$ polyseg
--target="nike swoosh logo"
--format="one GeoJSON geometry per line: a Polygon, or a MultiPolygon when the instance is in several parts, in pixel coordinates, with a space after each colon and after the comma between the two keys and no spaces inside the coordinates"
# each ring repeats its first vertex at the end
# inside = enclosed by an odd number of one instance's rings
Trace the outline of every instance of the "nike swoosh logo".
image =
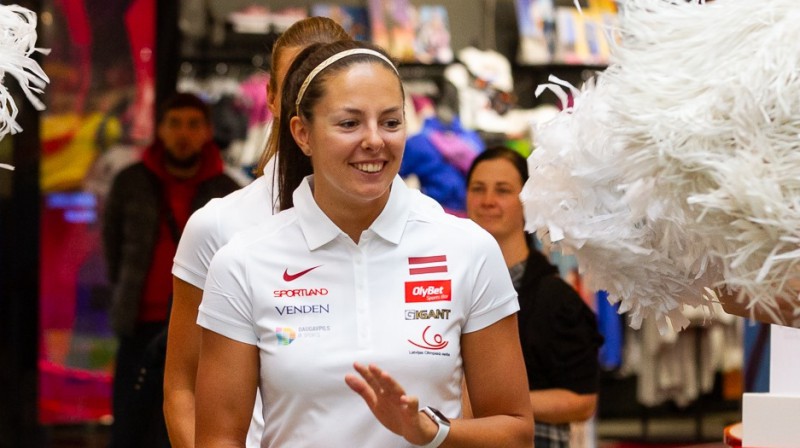
{"type": "Polygon", "coordinates": [[[294,274],[290,274],[288,273],[288,269],[285,270],[283,274],[283,279],[288,282],[291,282],[317,268],[321,266],[322,265],[318,265],[318,266],[313,267],[299,272],[294,274]]]}

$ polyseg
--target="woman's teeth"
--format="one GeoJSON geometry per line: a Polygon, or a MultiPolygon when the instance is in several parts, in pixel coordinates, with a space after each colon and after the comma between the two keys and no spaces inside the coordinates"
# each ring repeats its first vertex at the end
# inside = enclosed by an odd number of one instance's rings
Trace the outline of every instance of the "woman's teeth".
{"type": "Polygon", "coordinates": [[[369,173],[374,173],[380,171],[383,165],[382,163],[358,163],[354,165],[358,170],[369,173]]]}

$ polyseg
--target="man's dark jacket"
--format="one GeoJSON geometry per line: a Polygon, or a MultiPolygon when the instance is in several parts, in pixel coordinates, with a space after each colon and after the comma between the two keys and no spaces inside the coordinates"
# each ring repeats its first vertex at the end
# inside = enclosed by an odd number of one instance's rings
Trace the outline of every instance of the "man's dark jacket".
{"type": "MultiPolygon", "coordinates": [[[[112,327],[118,335],[130,335],[135,327],[144,288],[158,235],[164,198],[162,193],[161,182],[157,175],[142,162],[138,162],[120,172],[115,178],[106,202],[103,226],[103,240],[109,279],[113,288],[110,315],[112,327]]],[[[210,199],[224,196],[240,187],[233,179],[224,174],[219,174],[200,183],[191,205],[192,212],[206,204],[210,199]]]]}

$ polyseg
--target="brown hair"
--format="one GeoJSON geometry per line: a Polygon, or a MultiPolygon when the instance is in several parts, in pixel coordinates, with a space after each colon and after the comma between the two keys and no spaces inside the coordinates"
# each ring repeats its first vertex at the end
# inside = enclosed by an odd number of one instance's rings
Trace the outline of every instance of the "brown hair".
{"type": "MultiPolygon", "coordinates": [[[[392,69],[396,74],[396,68],[389,62],[390,58],[383,49],[367,42],[348,40],[350,41],[339,41],[328,44],[316,44],[308,47],[298,54],[287,73],[281,96],[280,125],[278,139],[278,181],[278,197],[281,211],[293,207],[293,192],[300,184],[304,177],[312,173],[311,159],[304,154],[292,136],[289,124],[292,117],[299,114],[308,121],[313,121],[312,109],[325,94],[326,80],[340,71],[354,64],[367,62],[381,64],[392,69]],[[383,55],[387,60],[368,54],[355,54],[336,61],[317,74],[307,87],[298,108],[294,106],[302,85],[311,71],[332,56],[347,50],[357,48],[373,50],[383,55]]],[[[398,81],[402,93],[403,87],[398,74],[398,81]]]]}
{"type": "Polygon", "coordinates": [[[526,158],[516,151],[510,148],[503,146],[493,146],[480,153],[473,161],[468,171],[466,178],[467,185],[470,182],[474,171],[481,162],[498,159],[504,159],[510,162],[519,173],[523,186],[529,177],[529,173],[526,158]]]}
{"type": "MultiPolygon", "coordinates": [[[[282,54],[290,49],[303,48],[313,44],[334,42],[341,40],[351,40],[351,38],[342,27],[330,18],[322,17],[312,17],[298,21],[291,26],[276,40],[272,50],[271,61],[272,75],[269,81],[268,91],[274,96],[277,92],[277,66],[282,54]]],[[[280,127],[280,116],[274,116],[272,122],[270,136],[257,165],[255,176],[262,176],[265,165],[277,153],[278,145],[278,134],[280,127]]]]}
{"type": "Polygon", "coordinates": [[[161,124],[167,114],[167,113],[175,109],[180,109],[191,108],[200,111],[203,115],[207,123],[211,123],[211,114],[209,106],[197,96],[191,93],[180,92],[172,95],[163,102],[158,108],[157,123],[161,124]]]}

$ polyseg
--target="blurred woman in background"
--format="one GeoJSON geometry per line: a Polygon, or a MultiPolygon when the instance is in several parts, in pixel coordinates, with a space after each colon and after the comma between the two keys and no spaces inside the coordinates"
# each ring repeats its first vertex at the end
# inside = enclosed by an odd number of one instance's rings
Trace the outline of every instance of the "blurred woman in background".
{"type": "Polygon", "coordinates": [[[557,269],[535,247],[533,237],[524,231],[523,208],[519,196],[528,175],[526,160],[518,153],[506,147],[495,147],[486,150],[475,159],[467,175],[467,212],[469,217],[494,236],[500,246],[519,299],[518,323],[529,386],[529,395],[535,418],[535,444],[537,448],[560,447],[568,448],[570,439],[570,423],[587,420],[593,415],[596,407],[599,369],[598,351],[603,339],[599,334],[595,315],[574,289],[560,278],[557,269]]]}

